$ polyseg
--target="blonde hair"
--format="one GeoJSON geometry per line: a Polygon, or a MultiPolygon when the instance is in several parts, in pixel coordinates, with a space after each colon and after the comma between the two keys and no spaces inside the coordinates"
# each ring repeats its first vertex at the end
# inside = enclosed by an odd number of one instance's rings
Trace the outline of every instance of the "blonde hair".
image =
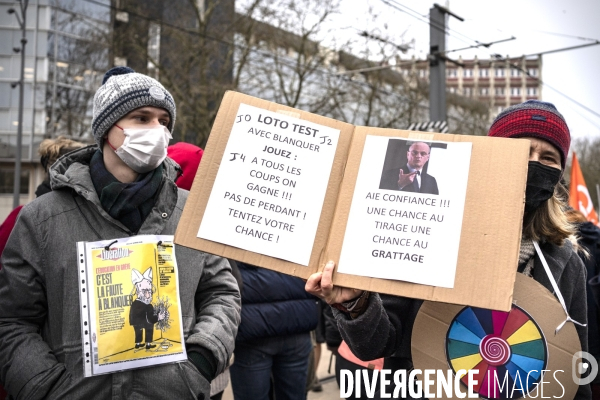
{"type": "Polygon", "coordinates": [[[41,142],[38,151],[41,158],[41,162],[45,170],[48,171],[49,167],[61,156],[69,152],[80,148],[86,146],[86,144],[61,136],[60,136],[54,139],[46,139],[41,142]]]}
{"type": "Polygon", "coordinates": [[[563,244],[565,239],[576,234],[576,228],[569,220],[565,211],[569,205],[566,202],[561,184],[559,182],[556,186],[552,197],[543,203],[536,209],[526,214],[523,220],[523,235],[528,238],[538,241],[542,238],[559,246],[563,244]]]}
{"type": "Polygon", "coordinates": [[[565,211],[568,220],[573,224],[579,224],[584,223],[588,221],[584,214],[580,211],[572,208],[570,208],[565,211]]]}

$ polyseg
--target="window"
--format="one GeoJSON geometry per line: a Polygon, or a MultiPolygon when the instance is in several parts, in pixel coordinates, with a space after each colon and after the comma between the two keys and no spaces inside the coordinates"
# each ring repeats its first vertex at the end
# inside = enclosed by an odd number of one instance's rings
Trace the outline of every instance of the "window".
{"type": "Polygon", "coordinates": [[[537,88],[533,87],[528,87],[527,90],[527,96],[536,96],[538,95],[537,88]]]}
{"type": "Polygon", "coordinates": [[[504,88],[495,88],[495,95],[498,96],[504,96],[504,88]]]}
{"type": "Polygon", "coordinates": [[[503,68],[496,68],[495,71],[495,77],[504,77],[505,75],[504,71],[505,72],[503,68]]]}
{"type": "Polygon", "coordinates": [[[489,94],[489,88],[480,88],[480,95],[483,96],[488,96],[489,94]]]}
{"type": "Polygon", "coordinates": [[[423,69],[419,70],[419,77],[422,78],[426,78],[427,76],[427,71],[428,70],[423,69]]]}
{"type": "Polygon", "coordinates": [[[447,72],[447,76],[451,78],[456,78],[457,76],[457,69],[448,69],[447,72]]]}
{"type": "Polygon", "coordinates": [[[149,25],[147,50],[148,52],[148,62],[147,60],[148,75],[156,79],[159,79],[158,70],[155,63],[158,63],[160,60],[160,48],[161,30],[161,26],[155,22],[151,22],[149,25]]]}
{"type": "Polygon", "coordinates": [[[521,72],[520,70],[515,68],[511,68],[511,77],[519,77],[521,76],[521,72]]]}
{"type": "Polygon", "coordinates": [[[456,88],[454,87],[450,87],[449,90],[449,92],[453,94],[456,93],[456,88]]]}
{"type": "Polygon", "coordinates": [[[520,96],[521,94],[521,89],[519,88],[513,88],[515,87],[511,88],[511,96],[520,96]]]}
{"type": "Polygon", "coordinates": [[[486,68],[480,68],[479,71],[479,76],[482,77],[489,77],[489,70],[486,68]]]}
{"type": "Polygon", "coordinates": [[[470,78],[473,77],[473,70],[469,68],[468,69],[464,69],[464,77],[470,78]]]}
{"type": "MultiPolygon", "coordinates": [[[[14,178],[15,170],[6,168],[0,172],[0,193],[4,194],[13,193],[14,187],[14,178]]],[[[29,171],[25,169],[21,169],[20,190],[20,194],[27,194],[29,189],[29,171]]],[[[10,156],[14,158],[14,154],[10,156]]]]}
{"type": "Polygon", "coordinates": [[[467,87],[463,89],[464,95],[468,97],[471,97],[473,93],[473,89],[471,87],[467,87]]]}
{"type": "Polygon", "coordinates": [[[528,70],[528,74],[531,76],[536,77],[538,76],[538,69],[536,68],[529,68],[528,70]]]}

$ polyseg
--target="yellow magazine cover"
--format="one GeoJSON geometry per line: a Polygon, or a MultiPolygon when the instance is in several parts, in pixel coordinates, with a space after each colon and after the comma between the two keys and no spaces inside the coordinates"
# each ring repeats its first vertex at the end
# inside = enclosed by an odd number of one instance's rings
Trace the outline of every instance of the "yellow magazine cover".
{"type": "Polygon", "coordinates": [[[177,266],[172,235],[141,235],[107,241],[78,243],[80,275],[82,330],[85,376],[89,376],[185,360],[187,357],[183,340],[177,266]]]}

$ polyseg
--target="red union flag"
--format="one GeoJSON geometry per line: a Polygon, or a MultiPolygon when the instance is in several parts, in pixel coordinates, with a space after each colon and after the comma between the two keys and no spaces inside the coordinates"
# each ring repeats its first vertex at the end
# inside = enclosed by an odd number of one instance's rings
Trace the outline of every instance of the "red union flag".
{"type": "Polygon", "coordinates": [[[570,206],[577,210],[581,211],[589,221],[598,226],[598,216],[594,208],[593,203],[584,180],[583,174],[582,174],[576,154],[573,151],[573,156],[571,174],[569,202],[570,206]]]}

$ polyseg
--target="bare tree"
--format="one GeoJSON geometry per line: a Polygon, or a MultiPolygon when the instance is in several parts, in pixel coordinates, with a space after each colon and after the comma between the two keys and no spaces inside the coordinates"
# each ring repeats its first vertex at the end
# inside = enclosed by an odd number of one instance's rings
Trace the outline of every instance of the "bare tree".
{"type": "Polygon", "coordinates": [[[324,101],[330,91],[323,84],[329,74],[328,67],[336,54],[335,49],[329,49],[319,45],[322,38],[327,35],[325,23],[331,15],[337,12],[337,2],[333,0],[318,1],[314,0],[266,0],[256,8],[256,15],[244,17],[242,21],[245,31],[251,33],[242,37],[242,48],[251,48],[247,61],[246,70],[241,73],[239,81],[239,89],[247,93],[293,107],[317,113],[321,113],[328,108],[328,102],[324,101]],[[252,26],[251,30],[246,27],[252,26]]]}
{"type": "MultiPolygon", "coordinates": [[[[424,62],[402,60],[401,55],[406,49],[403,34],[397,35],[375,23],[376,28],[371,32],[358,32],[351,37],[338,36],[329,21],[338,11],[338,0],[248,0],[236,13],[233,0],[178,0],[174,2],[121,0],[113,10],[112,17],[113,30],[109,33],[88,21],[90,43],[72,49],[83,62],[76,67],[84,70],[68,72],[77,77],[98,70],[99,65],[87,66],[96,58],[124,62],[139,72],[148,74],[160,80],[174,96],[179,108],[174,138],[204,146],[209,134],[225,90],[235,90],[300,109],[359,125],[405,129],[411,122],[422,122],[428,119],[427,81],[413,68],[408,75],[399,67],[400,63],[424,62]]],[[[450,96],[451,131],[480,135],[486,128],[486,107],[475,101],[450,96]]],[[[53,104],[62,104],[50,119],[55,125],[67,117],[82,116],[83,123],[89,123],[91,90],[74,93],[67,87],[52,94],[53,104]]],[[[66,129],[83,131],[69,126],[77,122],[72,118],[66,129]]],[[[88,85],[98,85],[98,75],[88,85]]],[[[375,22],[378,15],[370,15],[375,22]]]]}
{"type": "MultiPolygon", "coordinates": [[[[109,47],[110,39],[109,18],[99,19],[97,13],[87,9],[87,3],[78,3],[72,0],[55,0],[51,18],[55,32],[49,35],[48,52],[50,59],[48,83],[46,90],[47,132],[49,136],[63,135],[74,138],[84,138],[89,135],[93,95],[100,83],[104,72],[109,65],[109,47]]],[[[103,6],[102,10],[105,15],[108,8],[103,6]]]]}
{"type": "MultiPolygon", "coordinates": [[[[129,17],[127,23],[115,26],[115,54],[127,57],[127,64],[140,72],[149,74],[160,80],[173,95],[177,102],[178,110],[175,139],[193,142],[204,147],[224,93],[228,90],[234,89],[238,81],[239,70],[243,68],[244,60],[234,70],[233,57],[236,48],[234,37],[240,18],[235,13],[233,0],[212,0],[206,1],[180,0],[167,3],[160,1],[150,1],[146,2],[132,1],[125,3],[122,9],[127,12],[129,17]]],[[[252,13],[256,5],[250,5],[247,12],[252,13]]],[[[254,0],[257,5],[261,0],[254,0]]]]}
{"type": "Polygon", "coordinates": [[[486,136],[490,125],[490,105],[483,102],[472,98],[457,95],[449,93],[447,98],[448,110],[448,118],[449,132],[460,134],[486,136]]]}

